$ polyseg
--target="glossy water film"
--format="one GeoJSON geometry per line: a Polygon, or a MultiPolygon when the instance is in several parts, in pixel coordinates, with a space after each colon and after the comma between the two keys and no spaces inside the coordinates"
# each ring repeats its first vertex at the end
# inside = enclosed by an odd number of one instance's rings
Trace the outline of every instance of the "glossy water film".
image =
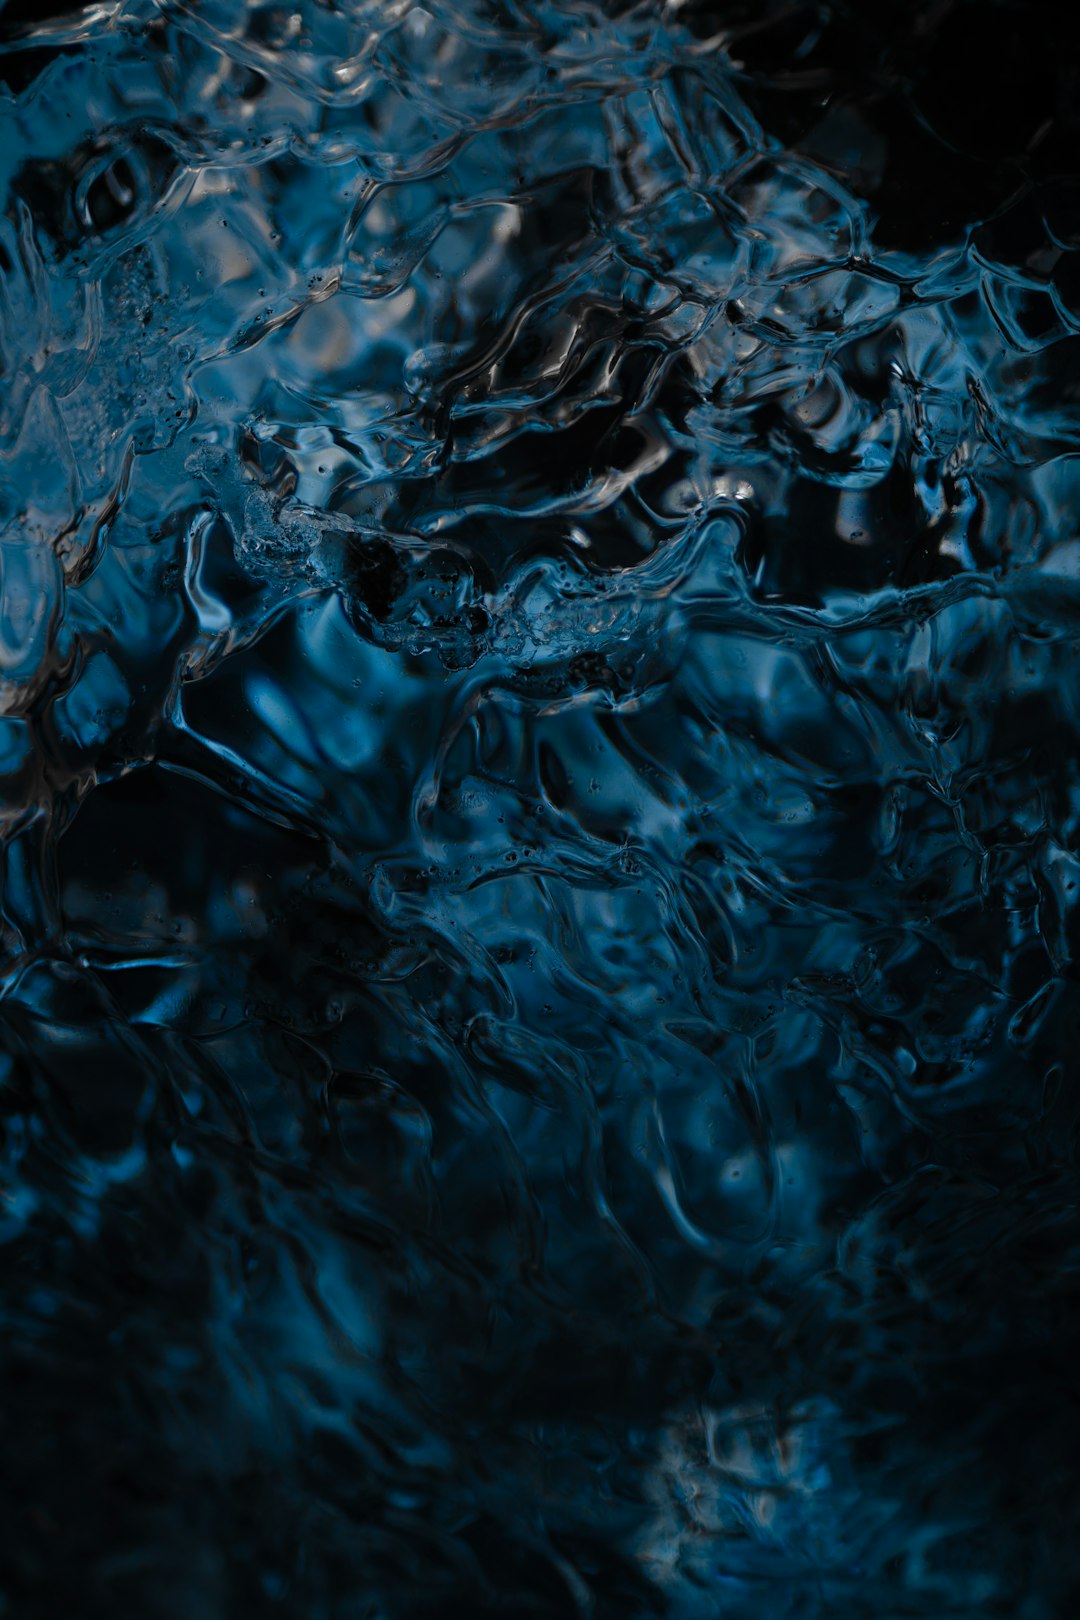
{"type": "Polygon", "coordinates": [[[1068,1620],[1080,1612],[1077,1455],[1080,824],[1080,83],[1054,12],[1015,3],[726,0],[107,0],[83,7],[12,0],[0,10],[0,873],[0,1264],[4,1419],[0,1615],[91,1620],[434,1620],[439,1617],[725,1620],[1068,1620]]]}

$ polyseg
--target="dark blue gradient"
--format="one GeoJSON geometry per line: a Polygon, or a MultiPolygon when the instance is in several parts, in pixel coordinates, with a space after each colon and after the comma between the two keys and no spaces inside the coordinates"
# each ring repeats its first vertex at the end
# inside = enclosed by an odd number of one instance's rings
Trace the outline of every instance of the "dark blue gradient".
{"type": "Polygon", "coordinates": [[[1080,1023],[1080,81],[1057,10],[999,0],[903,4],[581,0],[107,0],[80,9],[18,0],[0,8],[0,1379],[0,1615],[6,1620],[712,1620],[1073,1620],[1080,1611],[1080,1189],[1077,1166],[1080,1023]]]}

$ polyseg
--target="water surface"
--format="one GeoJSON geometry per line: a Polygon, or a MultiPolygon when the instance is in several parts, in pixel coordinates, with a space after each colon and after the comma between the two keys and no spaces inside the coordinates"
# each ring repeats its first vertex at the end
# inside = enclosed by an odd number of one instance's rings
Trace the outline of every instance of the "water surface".
{"type": "Polygon", "coordinates": [[[425,1620],[435,1616],[1066,1620],[1078,1612],[1075,1362],[1080,1345],[1077,1141],[1080,539],[1080,90],[1055,10],[1014,4],[777,4],[111,0],[46,16],[21,0],[0,10],[0,826],[0,1216],[4,1451],[0,1615],[425,1620]]]}

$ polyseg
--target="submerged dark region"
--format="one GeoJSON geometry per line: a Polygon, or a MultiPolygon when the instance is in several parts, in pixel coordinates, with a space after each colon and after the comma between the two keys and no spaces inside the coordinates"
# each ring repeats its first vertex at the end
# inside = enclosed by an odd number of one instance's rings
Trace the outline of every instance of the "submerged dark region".
{"type": "Polygon", "coordinates": [[[1078,1069],[1080,1037],[1080,70],[1063,8],[989,0],[903,4],[578,0],[11,1],[0,8],[0,1424],[0,1616],[149,1620],[430,1620],[430,1616],[1072,1620],[1080,1611],[1078,1069]]]}

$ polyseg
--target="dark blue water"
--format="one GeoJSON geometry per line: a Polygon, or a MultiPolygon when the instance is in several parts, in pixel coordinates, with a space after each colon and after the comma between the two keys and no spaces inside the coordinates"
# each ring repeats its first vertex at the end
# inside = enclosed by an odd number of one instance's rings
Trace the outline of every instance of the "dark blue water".
{"type": "Polygon", "coordinates": [[[1080,72],[1058,9],[996,0],[901,4],[582,0],[108,0],[82,9],[12,0],[0,10],[0,873],[0,1615],[38,1620],[562,1620],[908,1620],[1073,1620],[1080,1611],[1080,1097],[1080,72]]]}

